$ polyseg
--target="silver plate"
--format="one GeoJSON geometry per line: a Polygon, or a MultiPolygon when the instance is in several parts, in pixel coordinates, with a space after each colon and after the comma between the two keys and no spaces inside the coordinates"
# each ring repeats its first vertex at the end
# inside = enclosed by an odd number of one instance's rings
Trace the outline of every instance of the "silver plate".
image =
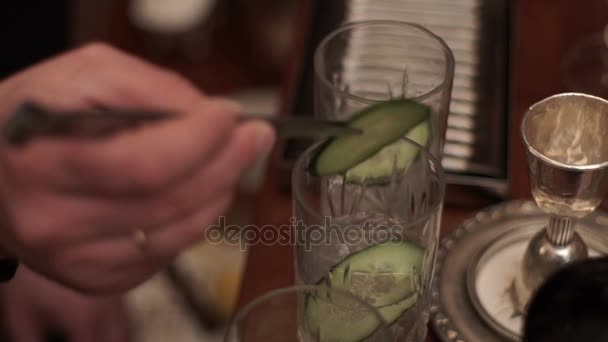
{"type": "MultiPolygon", "coordinates": [[[[448,342],[498,342],[514,340],[517,336],[508,339],[505,334],[509,330],[496,324],[496,319],[485,311],[479,301],[475,302],[469,295],[469,283],[474,277],[467,270],[476,269],[482,256],[497,241],[503,240],[505,234],[512,235],[506,240],[517,241],[517,239],[510,239],[523,234],[532,234],[543,226],[538,224],[547,218],[533,201],[510,201],[482,210],[462,224],[449,235],[442,240],[438,254],[436,271],[432,289],[433,304],[431,323],[440,340],[448,342]],[[529,233],[525,227],[530,227],[529,233]]],[[[608,241],[608,215],[597,210],[579,224],[587,228],[581,234],[594,250],[608,241]]]]}

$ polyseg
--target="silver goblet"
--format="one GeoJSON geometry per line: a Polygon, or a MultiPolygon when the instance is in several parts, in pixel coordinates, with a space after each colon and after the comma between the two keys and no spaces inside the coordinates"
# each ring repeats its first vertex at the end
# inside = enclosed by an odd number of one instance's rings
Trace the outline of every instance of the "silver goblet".
{"type": "Polygon", "coordinates": [[[521,127],[521,132],[527,152],[527,158],[532,194],[536,202],[550,217],[547,227],[535,235],[530,242],[524,256],[518,286],[521,308],[524,313],[530,297],[549,275],[568,263],[587,258],[588,254],[587,246],[575,230],[576,220],[582,218],[596,209],[601,202],[606,190],[608,163],[608,101],[598,97],[577,93],[566,93],[552,96],[533,105],[525,114],[521,127]]]}

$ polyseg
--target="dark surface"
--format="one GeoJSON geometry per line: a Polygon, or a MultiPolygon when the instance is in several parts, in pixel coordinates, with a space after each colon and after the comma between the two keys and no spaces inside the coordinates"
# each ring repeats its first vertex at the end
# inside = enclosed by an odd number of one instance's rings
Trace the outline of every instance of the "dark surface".
{"type": "Polygon", "coordinates": [[[601,342],[608,341],[608,278],[608,257],[592,260],[588,260],[571,265],[552,276],[540,289],[530,305],[526,321],[524,342],[565,342],[574,341],[601,342]]]}
{"type": "Polygon", "coordinates": [[[26,0],[4,2],[0,11],[0,42],[2,42],[2,50],[0,54],[0,80],[12,73],[22,69],[45,58],[56,54],[66,49],[69,43],[69,0],[38,1],[26,0]]]}
{"type": "MultiPolygon", "coordinates": [[[[477,110],[475,114],[476,126],[482,128],[474,130],[478,143],[474,144],[475,154],[470,162],[482,165],[487,169],[484,173],[477,173],[478,176],[504,181],[508,177],[507,173],[508,149],[509,138],[504,129],[508,124],[510,85],[510,74],[512,66],[512,57],[508,52],[511,48],[512,40],[513,2],[508,0],[502,1],[486,1],[482,3],[481,12],[482,27],[487,28],[481,32],[479,54],[480,52],[480,79],[476,82],[478,89],[479,98],[476,104],[477,110]]],[[[471,176],[476,176],[474,169],[467,173],[471,176]]]]}
{"type": "Polygon", "coordinates": [[[18,268],[19,264],[18,260],[14,258],[0,258],[0,282],[4,282],[9,281],[13,278],[18,268]]]}

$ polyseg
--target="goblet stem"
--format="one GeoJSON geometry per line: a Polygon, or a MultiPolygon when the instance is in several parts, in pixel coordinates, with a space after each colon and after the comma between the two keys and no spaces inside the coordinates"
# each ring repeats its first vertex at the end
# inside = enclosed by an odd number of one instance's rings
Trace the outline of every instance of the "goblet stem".
{"type": "Polygon", "coordinates": [[[553,244],[559,246],[564,246],[570,243],[574,238],[574,221],[571,217],[567,217],[551,216],[549,222],[546,232],[548,240],[553,244]]]}

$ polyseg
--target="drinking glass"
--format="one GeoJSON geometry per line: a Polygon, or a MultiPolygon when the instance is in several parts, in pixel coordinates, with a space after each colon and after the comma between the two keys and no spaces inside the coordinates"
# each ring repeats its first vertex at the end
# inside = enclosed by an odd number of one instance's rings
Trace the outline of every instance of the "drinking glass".
{"type": "Polygon", "coordinates": [[[379,20],[374,20],[346,24],[328,35],[319,45],[314,56],[315,81],[314,86],[315,115],[320,118],[337,119],[347,119],[355,112],[372,104],[396,98],[409,98],[429,105],[433,112],[432,123],[432,137],[429,149],[436,157],[440,158],[444,142],[454,74],[454,58],[452,52],[445,42],[439,37],[420,25],[402,22],[379,20]]]}
{"type": "Polygon", "coordinates": [[[340,332],[361,333],[360,341],[384,342],[393,341],[387,328],[386,323],[377,309],[349,292],[324,286],[308,286],[304,285],[278,289],[269,292],[255,299],[236,314],[229,326],[225,336],[225,342],[322,342],[345,341],[340,332]],[[369,335],[365,329],[370,329],[369,335]]]}
{"type": "MultiPolygon", "coordinates": [[[[315,176],[309,172],[309,164],[323,146],[322,142],[310,147],[296,162],[292,176],[292,190],[294,214],[293,223],[296,240],[295,256],[296,282],[300,284],[324,284],[337,288],[349,290],[378,308],[390,327],[391,332],[400,341],[422,341],[426,338],[430,298],[429,289],[434,269],[445,186],[443,170],[438,160],[426,149],[411,140],[404,138],[400,141],[402,148],[394,150],[383,150],[384,156],[392,167],[387,178],[377,178],[369,182],[359,183],[349,180],[349,173],[331,176],[315,176]]],[[[386,167],[379,161],[375,167],[386,167]]]]}

